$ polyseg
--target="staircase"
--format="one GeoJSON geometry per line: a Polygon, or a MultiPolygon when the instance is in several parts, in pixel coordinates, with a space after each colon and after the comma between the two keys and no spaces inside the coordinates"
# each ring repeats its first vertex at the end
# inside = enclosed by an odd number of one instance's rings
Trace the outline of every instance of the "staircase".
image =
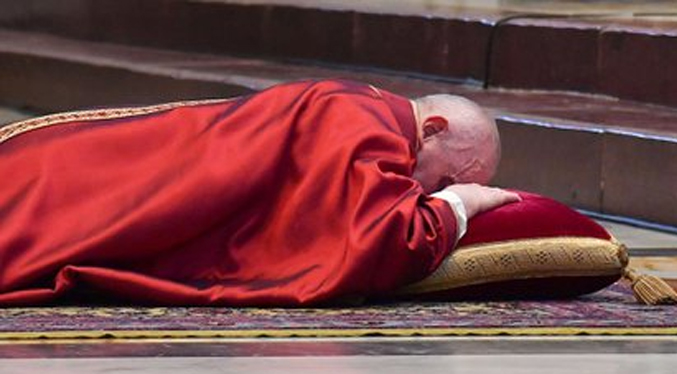
{"type": "Polygon", "coordinates": [[[611,10],[593,4],[582,9],[555,1],[544,9],[543,2],[512,1],[500,7],[489,6],[490,1],[479,1],[470,8],[462,1],[331,1],[252,0],[206,1],[170,0],[62,0],[58,2],[46,0],[0,0],[0,105],[41,113],[103,106],[145,104],[184,99],[231,96],[256,91],[278,83],[309,78],[345,78],[359,80],[412,97],[442,92],[464,95],[491,109],[497,116],[504,145],[503,160],[494,184],[543,193],[578,208],[677,232],[677,9],[665,2],[645,2],[638,6],[624,2],[611,10]]]}

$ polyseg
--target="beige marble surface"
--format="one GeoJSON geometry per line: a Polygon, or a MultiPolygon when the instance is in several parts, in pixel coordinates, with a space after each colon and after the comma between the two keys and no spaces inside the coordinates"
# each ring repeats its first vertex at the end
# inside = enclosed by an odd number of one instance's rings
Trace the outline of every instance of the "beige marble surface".
{"type": "Polygon", "coordinates": [[[371,0],[367,1],[359,0],[193,0],[201,2],[211,2],[257,4],[277,4],[301,7],[322,7],[326,9],[343,10],[354,10],[368,12],[399,14],[410,14],[414,15],[427,14],[443,15],[461,11],[471,12],[475,10],[494,13],[530,13],[568,15],[618,15],[641,14],[668,14],[677,12],[677,6],[674,1],[625,1],[621,0],[593,1],[578,1],[546,0],[542,1],[524,0],[382,0],[371,0]]]}
{"type": "Polygon", "coordinates": [[[456,355],[366,356],[278,357],[175,357],[153,358],[87,358],[65,359],[18,359],[0,360],[0,373],[29,374],[44,372],[51,373],[208,373],[246,373],[250,374],[303,373],[388,373],[392,374],[429,373],[465,373],[504,374],[521,373],[580,374],[589,373],[600,374],[673,373],[677,364],[677,354],[554,354],[456,355]]]}
{"type": "Polygon", "coordinates": [[[664,279],[673,280],[677,280],[677,257],[631,257],[630,260],[629,266],[642,272],[642,273],[654,275],[664,279]]]}
{"type": "Polygon", "coordinates": [[[0,126],[2,126],[14,122],[22,120],[29,116],[26,114],[12,109],[0,107],[0,126]]]}
{"type": "Polygon", "coordinates": [[[614,235],[619,241],[623,243],[629,248],[667,248],[677,249],[677,235],[669,233],[645,229],[623,224],[601,220],[596,220],[614,235]]]}
{"type": "Polygon", "coordinates": [[[610,231],[617,239],[623,243],[630,249],[631,253],[629,266],[643,273],[657,276],[665,279],[669,279],[673,280],[677,279],[677,235],[663,232],[644,229],[618,223],[598,220],[599,223],[610,231]],[[650,252],[651,256],[642,253],[650,252]]]}

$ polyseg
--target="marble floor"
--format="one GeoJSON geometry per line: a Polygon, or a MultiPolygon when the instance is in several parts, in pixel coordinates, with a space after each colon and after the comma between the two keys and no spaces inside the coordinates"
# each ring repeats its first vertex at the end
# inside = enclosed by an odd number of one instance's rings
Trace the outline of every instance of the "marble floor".
{"type": "Polygon", "coordinates": [[[650,249],[663,250],[677,249],[677,234],[666,232],[645,229],[631,225],[603,220],[598,220],[599,223],[612,233],[620,241],[626,244],[632,250],[637,252],[650,249]]]}
{"type": "Polygon", "coordinates": [[[634,355],[614,355],[610,354],[590,355],[540,355],[527,354],[523,355],[506,355],[499,357],[488,355],[376,356],[308,357],[233,357],[190,358],[180,357],[165,358],[101,359],[64,359],[14,360],[2,365],[8,365],[0,369],[2,373],[29,374],[45,370],[51,373],[157,373],[177,372],[210,374],[225,373],[265,373],[269,374],[282,373],[377,373],[408,374],[413,372],[428,373],[465,373],[469,372],[490,374],[531,373],[542,373],[544,366],[548,368],[547,372],[554,374],[576,373],[607,374],[605,373],[632,374],[642,371],[652,373],[674,373],[674,369],[677,364],[677,356],[660,354],[634,355]]]}
{"type": "Polygon", "coordinates": [[[0,127],[13,122],[22,120],[28,118],[27,114],[11,108],[0,107],[0,127]]]}
{"type": "Polygon", "coordinates": [[[655,275],[665,279],[671,280],[673,285],[677,283],[677,234],[645,229],[625,224],[601,220],[597,221],[613,234],[617,239],[628,247],[630,255],[630,266],[641,270],[642,272],[655,275]]]}
{"type": "Polygon", "coordinates": [[[43,372],[54,373],[162,373],[168,372],[205,373],[376,373],[527,373],[596,373],[673,373],[677,362],[677,337],[662,337],[608,338],[598,337],[555,338],[501,337],[491,338],[470,337],[466,338],[400,338],[220,340],[172,342],[150,341],[80,343],[64,342],[53,344],[0,344],[0,373],[23,374],[43,372]]]}

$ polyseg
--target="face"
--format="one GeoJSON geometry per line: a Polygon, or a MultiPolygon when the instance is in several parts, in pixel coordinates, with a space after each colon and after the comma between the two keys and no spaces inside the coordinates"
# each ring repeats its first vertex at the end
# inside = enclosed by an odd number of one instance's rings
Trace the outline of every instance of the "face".
{"type": "Polygon", "coordinates": [[[443,137],[433,136],[424,139],[422,146],[417,155],[417,164],[412,177],[420,182],[426,193],[431,193],[442,189],[449,185],[457,183],[474,183],[485,184],[489,182],[493,176],[495,166],[492,159],[492,153],[490,144],[458,140],[447,144],[443,144],[443,137]]]}
{"type": "Polygon", "coordinates": [[[415,103],[417,121],[422,143],[417,155],[417,162],[413,177],[421,183],[426,193],[431,193],[442,189],[451,184],[460,183],[472,183],[487,184],[492,178],[500,157],[497,132],[494,121],[475,104],[465,99],[446,95],[434,95],[419,99],[415,103]]]}

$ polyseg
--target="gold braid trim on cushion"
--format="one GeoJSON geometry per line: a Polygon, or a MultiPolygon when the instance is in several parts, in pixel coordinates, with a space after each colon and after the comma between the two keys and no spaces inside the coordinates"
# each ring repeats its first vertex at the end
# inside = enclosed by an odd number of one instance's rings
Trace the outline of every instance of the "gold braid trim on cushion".
{"type": "Polygon", "coordinates": [[[400,289],[397,293],[401,295],[428,293],[481,284],[521,279],[578,276],[594,276],[621,275],[628,262],[627,252],[624,246],[617,241],[583,237],[556,237],[552,238],[524,239],[474,245],[459,248],[447,257],[435,272],[423,280],[400,289]]]}
{"type": "Polygon", "coordinates": [[[86,110],[60,113],[25,120],[0,127],[0,144],[12,138],[27,132],[50,126],[72,122],[115,119],[155,113],[183,107],[227,102],[233,99],[206,99],[204,100],[181,101],[148,106],[86,110]]]}

